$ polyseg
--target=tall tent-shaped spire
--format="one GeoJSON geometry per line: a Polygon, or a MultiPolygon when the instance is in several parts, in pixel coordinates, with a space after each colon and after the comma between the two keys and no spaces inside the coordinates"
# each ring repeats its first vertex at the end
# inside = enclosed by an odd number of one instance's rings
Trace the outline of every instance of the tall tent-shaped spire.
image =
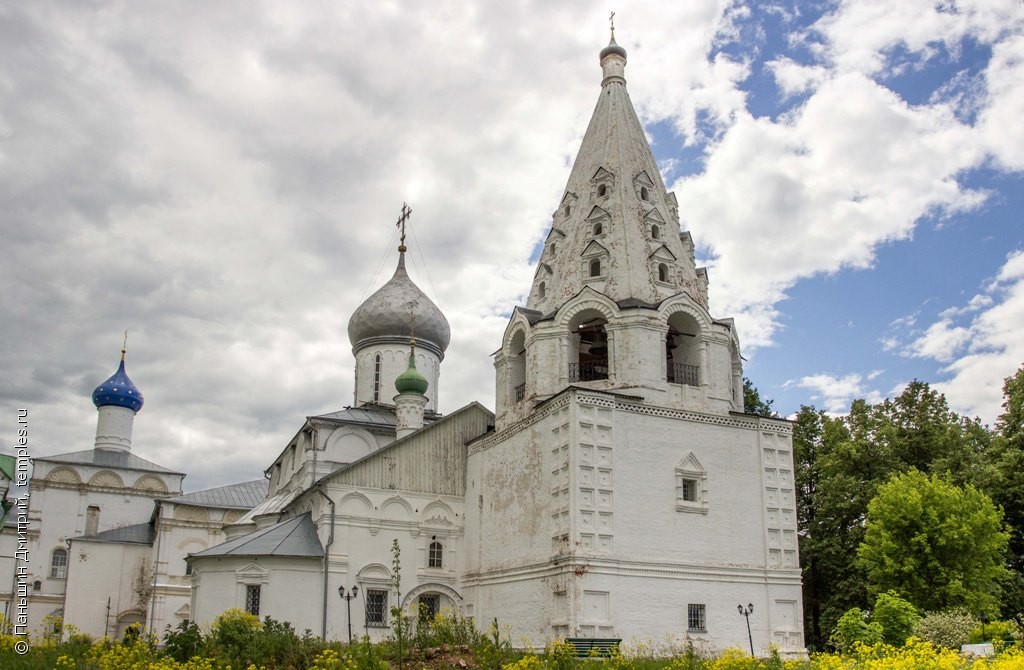
{"type": "Polygon", "coordinates": [[[706,306],[706,285],[694,265],[692,244],[688,235],[680,236],[676,197],[666,189],[646,136],[627,92],[625,74],[626,50],[615,42],[614,30],[609,44],[600,51],[599,60],[602,72],[601,92],[556,212],[526,307],[550,314],[587,285],[617,302],[628,301],[652,305],[683,290],[706,306]]]}
{"type": "Polygon", "coordinates": [[[496,354],[496,425],[499,430],[528,416],[534,407],[570,387],[621,392],[666,406],[721,414],[742,409],[742,369],[738,337],[730,320],[713,318],[709,312],[706,269],[696,267],[692,237],[680,229],[677,198],[668,191],[626,87],[627,50],[616,42],[614,33],[599,54],[601,81],[597,102],[554,216],[524,308],[516,309],[506,330],[501,350],[496,354]]]}

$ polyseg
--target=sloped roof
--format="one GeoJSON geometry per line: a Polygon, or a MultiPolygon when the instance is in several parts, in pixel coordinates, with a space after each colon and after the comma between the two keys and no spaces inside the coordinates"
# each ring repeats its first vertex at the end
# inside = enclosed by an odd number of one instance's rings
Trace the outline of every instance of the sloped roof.
{"type": "Polygon", "coordinates": [[[259,479],[185,494],[163,500],[170,503],[207,507],[237,509],[250,509],[257,506],[265,500],[268,492],[268,483],[266,479],[259,479]]]}
{"type": "Polygon", "coordinates": [[[137,456],[129,452],[100,449],[92,449],[51,456],[37,457],[36,462],[49,462],[69,464],[90,465],[119,468],[156,473],[184,475],[186,474],[174,471],[137,456]]]}
{"type": "Polygon", "coordinates": [[[15,468],[16,460],[14,456],[5,454],[0,454],[0,470],[6,478],[13,481],[15,474],[15,468]]]}
{"type": "Polygon", "coordinates": [[[152,545],[155,535],[155,529],[152,523],[143,523],[125,526],[108,530],[92,535],[88,535],[72,538],[73,541],[85,541],[107,543],[119,543],[152,545]]]}
{"type": "Polygon", "coordinates": [[[277,493],[263,500],[235,522],[235,526],[253,522],[256,517],[268,514],[280,513],[284,508],[302,492],[301,488],[296,490],[282,491],[277,493]]]}
{"type": "Polygon", "coordinates": [[[189,558],[199,558],[223,556],[281,556],[323,558],[324,551],[308,512],[257,531],[194,554],[190,554],[189,558]]]}

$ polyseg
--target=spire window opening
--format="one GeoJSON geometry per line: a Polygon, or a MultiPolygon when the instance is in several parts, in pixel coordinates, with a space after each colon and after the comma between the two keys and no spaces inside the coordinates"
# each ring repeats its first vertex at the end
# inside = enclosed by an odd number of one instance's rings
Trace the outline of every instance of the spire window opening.
{"type": "Polygon", "coordinates": [[[658,279],[660,282],[667,283],[669,275],[668,266],[664,263],[658,264],[658,279]]]}
{"type": "Polygon", "coordinates": [[[543,300],[546,296],[546,286],[545,282],[541,282],[538,287],[538,297],[543,300]]]}
{"type": "Polygon", "coordinates": [[[373,402],[377,403],[380,399],[381,379],[382,363],[381,356],[379,353],[375,355],[374,364],[373,398],[373,402]]]}
{"type": "Polygon", "coordinates": [[[598,197],[604,197],[606,196],[608,192],[607,185],[603,184],[601,184],[598,188],[597,193],[598,197]]]}
{"type": "Polygon", "coordinates": [[[643,186],[640,190],[640,196],[641,200],[646,201],[650,200],[649,199],[649,192],[647,188],[648,187],[643,186]]]}
{"type": "Polygon", "coordinates": [[[607,323],[604,318],[598,317],[585,322],[576,327],[570,338],[570,361],[568,375],[570,383],[609,379],[609,349],[608,336],[605,328],[607,323]]]}
{"type": "Polygon", "coordinates": [[[676,313],[669,318],[669,331],[666,337],[666,376],[669,383],[696,387],[701,385],[701,352],[699,346],[699,325],[693,316],[683,313],[676,313]]]}
{"type": "Polygon", "coordinates": [[[589,267],[589,276],[593,278],[600,277],[601,275],[601,259],[595,259],[590,262],[589,267]]]}
{"type": "Polygon", "coordinates": [[[603,232],[603,224],[600,222],[594,224],[593,229],[593,236],[600,236],[603,232]]]}
{"type": "Polygon", "coordinates": [[[564,208],[564,214],[567,218],[571,213],[571,205],[567,204],[566,204],[564,208]]]}
{"type": "Polygon", "coordinates": [[[656,225],[652,225],[651,230],[651,237],[656,240],[660,239],[660,228],[656,225]]]}

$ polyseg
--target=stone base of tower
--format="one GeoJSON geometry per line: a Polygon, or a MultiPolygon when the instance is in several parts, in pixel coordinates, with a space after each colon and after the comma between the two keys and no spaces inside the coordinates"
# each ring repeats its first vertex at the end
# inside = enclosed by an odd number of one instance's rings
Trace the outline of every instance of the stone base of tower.
{"type": "Polygon", "coordinates": [[[512,639],[528,638],[537,645],[558,637],[621,638],[624,645],[693,643],[710,651],[747,646],[746,620],[736,612],[737,604],[755,604],[751,623],[755,651],[766,652],[771,644],[792,655],[803,651],[801,595],[789,422],[734,414],[702,414],[645,403],[636,398],[582,389],[569,389],[540,406],[524,420],[470,445],[467,472],[466,544],[480,547],[467,561],[465,599],[480,622],[496,617],[513,625],[512,639]]]}

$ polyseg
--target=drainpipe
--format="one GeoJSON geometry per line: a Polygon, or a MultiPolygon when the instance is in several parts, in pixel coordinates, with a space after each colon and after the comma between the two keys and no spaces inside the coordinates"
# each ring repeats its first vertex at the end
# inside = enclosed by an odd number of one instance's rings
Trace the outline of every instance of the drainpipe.
{"type": "MultiPolygon", "coordinates": [[[[156,536],[156,549],[153,566],[153,578],[151,588],[149,612],[146,622],[150,632],[159,635],[159,632],[155,625],[154,619],[155,615],[156,596],[158,581],[158,568],[160,561],[160,553],[163,536],[161,527],[162,507],[159,500],[156,503],[156,513],[154,521],[154,533],[156,536]]],[[[168,573],[170,568],[168,561],[168,573]]]]}
{"type": "Polygon", "coordinates": [[[328,600],[328,566],[330,550],[334,540],[335,514],[335,503],[318,487],[315,491],[325,499],[330,506],[330,531],[325,550],[323,562],[323,592],[322,615],[322,629],[321,638],[326,641],[327,616],[328,600]]]}

